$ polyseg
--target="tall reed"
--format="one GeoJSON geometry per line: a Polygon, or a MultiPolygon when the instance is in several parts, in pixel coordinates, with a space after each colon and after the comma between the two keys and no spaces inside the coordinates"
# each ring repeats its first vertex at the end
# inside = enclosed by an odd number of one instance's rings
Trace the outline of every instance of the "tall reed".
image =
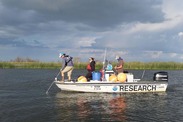
{"type": "MultiPolygon", "coordinates": [[[[151,70],[155,69],[168,70],[183,70],[183,63],[179,62],[125,62],[124,69],[151,69],[151,70]]],[[[57,69],[61,67],[61,63],[59,62],[0,62],[0,68],[22,68],[39,69],[57,69]]],[[[86,69],[87,62],[75,62],[74,65],[75,69],[86,69]]],[[[96,65],[96,70],[98,70],[102,69],[103,65],[101,62],[97,62],[96,65]]],[[[116,64],[116,62],[112,62],[113,68],[116,64]]]]}

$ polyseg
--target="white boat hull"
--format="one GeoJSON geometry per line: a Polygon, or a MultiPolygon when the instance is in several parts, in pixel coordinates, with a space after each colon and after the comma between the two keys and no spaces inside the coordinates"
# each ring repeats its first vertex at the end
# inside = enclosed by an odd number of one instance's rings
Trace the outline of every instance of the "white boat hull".
{"type": "Polygon", "coordinates": [[[55,81],[55,83],[61,90],[66,91],[84,92],[97,92],[114,93],[125,93],[132,92],[130,93],[139,92],[165,92],[167,88],[168,84],[168,82],[158,82],[150,81],[144,82],[146,81],[132,82],[119,83],[103,81],[84,82],[64,82],[64,83],[57,81],[55,81]]]}

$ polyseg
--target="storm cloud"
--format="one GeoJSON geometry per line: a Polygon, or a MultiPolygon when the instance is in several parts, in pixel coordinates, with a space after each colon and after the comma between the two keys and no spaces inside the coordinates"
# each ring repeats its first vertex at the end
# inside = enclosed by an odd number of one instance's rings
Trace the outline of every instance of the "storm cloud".
{"type": "Polygon", "coordinates": [[[182,31],[183,23],[183,16],[181,12],[183,5],[181,0],[176,0],[173,2],[170,0],[114,0],[116,1],[108,0],[93,0],[91,1],[81,0],[5,0],[0,0],[0,42],[1,60],[9,60],[17,57],[18,56],[33,58],[45,61],[57,61],[59,51],[64,52],[76,57],[81,57],[81,59],[85,60],[85,58],[90,56],[101,57],[97,60],[102,60],[104,49],[108,49],[108,56],[112,61],[116,55],[120,55],[128,61],[183,61],[181,60],[183,50],[181,48],[183,45],[182,31]],[[11,51],[14,51],[14,55],[10,57],[11,51]],[[28,57],[25,52],[29,53],[28,57]],[[45,54],[50,54],[45,56],[44,58],[45,54]]]}

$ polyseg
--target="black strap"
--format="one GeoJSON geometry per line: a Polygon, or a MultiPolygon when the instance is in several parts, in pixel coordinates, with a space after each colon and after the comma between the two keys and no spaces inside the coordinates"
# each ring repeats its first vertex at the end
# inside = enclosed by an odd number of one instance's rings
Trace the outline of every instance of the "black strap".
{"type": "Polygon", "coordinates": [[[69,60],[65,62],[65,63],[67,67],[67,63],[69,63],[72,59],[72,57],[68,57],[71,58],[69,60]]]}

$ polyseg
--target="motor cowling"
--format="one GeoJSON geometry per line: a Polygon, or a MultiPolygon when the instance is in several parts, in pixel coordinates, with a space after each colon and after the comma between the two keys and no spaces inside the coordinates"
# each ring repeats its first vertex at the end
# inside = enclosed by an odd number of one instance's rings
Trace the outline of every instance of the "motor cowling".
{"type": "Polygon", "coordinates": [[[159,72],[154,73],[154,75],[153,80],[156,81],[167,81],[168,83],[168,73],[163,71],[159,72]]]}

